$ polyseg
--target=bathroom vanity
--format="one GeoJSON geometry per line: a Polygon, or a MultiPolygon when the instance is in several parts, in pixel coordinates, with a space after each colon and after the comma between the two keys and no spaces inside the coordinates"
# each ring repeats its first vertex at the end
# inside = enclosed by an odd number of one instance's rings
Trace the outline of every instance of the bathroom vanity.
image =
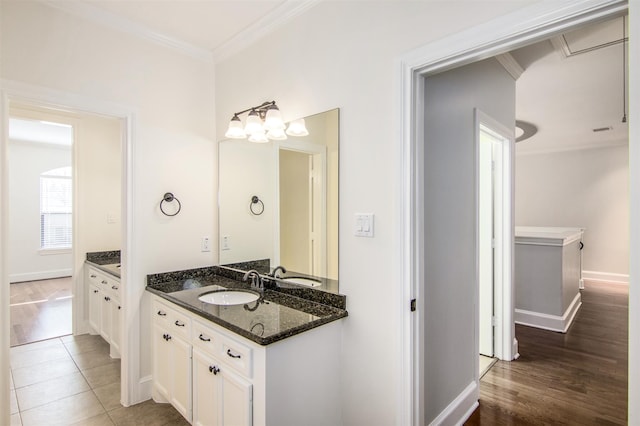
{"type": "Polygon", "coordinates": [[[226,305],[207,303],[199,299],[204,294],[220,294],[233,290],[241,294],[253,292],[250,285],[242,281],[242,272],[220,267],[211,267],[173,273],[148,275],[146,291],[152,293],[153,397],[157,402],[169,402],[193,425],[321,425],[341,423],[339,393],[340,369],[340,319],[347,316],[344,295],[316,295],[323,303],[293,296],[282,291],[273,283],[262,293],[256,293],[257,301],[226,305]]]}
{"type": "Polygon", "coordinates": [[[89,322],[92,334],[100,334],[105,341],[110,344],[110,357],[115,358],[120,358],[122,307],[121,303],[120,262],[120,251],[110,251],[108,252],[99,252],[87,253],[87,259],[85,263],[85,282],[89,297],[89,322]]]}
{"type": "Polygon", "coordinates": [[[581,283],[581,255],[584,228],[535,227],[516,227],[515,238],[515,322],[521,324],[561,332],[566,332],[581,305],[580,287],[581,283]]]}

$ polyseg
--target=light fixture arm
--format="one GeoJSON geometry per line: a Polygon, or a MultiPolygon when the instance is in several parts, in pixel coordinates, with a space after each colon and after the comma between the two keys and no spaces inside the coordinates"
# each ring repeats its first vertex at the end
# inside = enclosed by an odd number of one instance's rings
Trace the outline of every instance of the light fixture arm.
{"type": "Polygon", "coordinates": [[[263,120],[269,107],[277,105],[275,101],[267,101],[257,106],[251,107],[241,111],[233,113],[235,117],[239,117],[242,114],[252,111],[256,111],[263,120]]]}

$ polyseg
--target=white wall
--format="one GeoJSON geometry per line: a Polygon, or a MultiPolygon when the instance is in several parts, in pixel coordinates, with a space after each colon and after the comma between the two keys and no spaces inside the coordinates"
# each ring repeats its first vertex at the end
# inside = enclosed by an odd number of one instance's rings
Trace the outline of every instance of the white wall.
{"type": "Polygon", "coordinates": [[[201,237],[209,236],[216,240],[217,211],[214,207],[216,178],[216,146],[213,140],[214,124],[214,65],[131,35],[64,12],[39,2],[3,1],[1,5],[0,35],[2,56],[0,77],[5,80],[43,87],[103,103],[124,106],[134,112],[135,124],[133,131],[133,218],[132,263],[127,266],[134,279],[124,284],[136,295],[127,308],[131,323],[127,332],[137,334],[137,324],[141,322],[139,349],[142,353],[139,377],[132,377],[135,390],[139,379],[150,374],[150,345],[146,299],[142,301],[146,274],[209,265],[218,257],[216,246],[211,252],[200,252],[201,237]],[[178,216],[170,218],[160,214],[159,203],[165,192],[173,192],[182,203],[182,211],[178,216]]]}
{"type": "Polygon", "coordinates": [[[425,422],[430,423],[475,380],[475,363],[479,354],[475,333],[478,314],[475,304],[475,295],[477,291],[476,238],[476,158],[474,109],[478,108],[506,128],[513,128],[515,121],[515,81],[495,59],[489,59],[426,78],[425,86],[425,140],[424,144],[425,166],[424,174],[425,228],[424,338],[425,422]]]}
{"type": "Polygon", "coordinates": [[[582,269],[586,276],[610,277],[628,281],[629,267],[629,149],[627,144],[608,148],[577,150],[553,153],[520,155],[516,156],[516,226],[529,226],[585,227],[582,269]]]}
{"type": "MultiPolygon", "coordinates": [[[[325,2],[316,6],[245,50],[219,64],[216,70],[216,96],[218,132],[220,139],[233,112],[275,98],[286,120],[340,107],[340,292],[346,294],[349,317],[343,321],[343,377],[342,390],[344,423],[350,425],[389,425],[397,422],[401,356],[400,345],[401,325],[398,318],[401,267],[397,255],[402,236],[396,233],[399,210],[398,151],[398,124],[393,120],[399,88],[393,86],[397,78],[396,59],[409,50],[523,6],[520,2],[404,2],[400,8],[397,2],[325,2]],[[353,236],[354,213],[375,213],[375,238],[360,238],[353,236]],[[255,63],[260,63],[260,78],[255,78],[255,63]],[[291,52],[303,52],[298,57],[291,52]]],[[[450,313],[466,313],[466,307],[455,306],[450,313]]],[[[457,365],[441,374],[454,373],[461,367],[457,365]]]]}
{"type": "Polygon", "coordinates": [[[9,277],[11,283],[26,281],[70,276],[72,272],[72,256],[71,251],[40,253],[40,175],[50,170],[72,165],[72,155],[70,147],[47,145],[23,141],[11,141],[9,148],[10,194],[9,277]]]}

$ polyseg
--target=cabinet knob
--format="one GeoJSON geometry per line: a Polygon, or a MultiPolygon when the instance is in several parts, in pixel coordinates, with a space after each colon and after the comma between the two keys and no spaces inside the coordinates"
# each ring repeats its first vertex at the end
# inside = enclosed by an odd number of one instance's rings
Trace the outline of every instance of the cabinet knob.
{"type": "Polygon", "coordinates": [[[237,354],[239,355],[234,355],[231,351],[231,349],[228,349],[226,353],[227,353],[228,356],[233,358],[237,359],[241,358],[241,355],[237,354]]]}
{"type": "Polygon", "coordinates": [[[113,290],[118,290],[118,287],[114,285],[111,287],[113,290]]]}
{"type": "Polygon", "coordinates": [[[91,278],[95,278],[98,277],[94,274],[91,274],[90,277],[91,278]]]}
{"type": "Polygon", "coordinates": [[[102,280],[101,283],[105,285],[107,284],[107,281],[106,280],[102,280]]]}
{"type": "Polygon", "coordinates": [[[177,320],[176,319],[175,324],[176,326],[183,327],[185,326],[185,323],[181,323],[177,320]]]}
{"type": "Polygon", "coordinates": [[[168,315],[164,312],[160,310],[157,313],[157,315],[161,316],[165,316],[168,315]]]}
{"type": "Polygon", "coordinates": [[[209,366],[209,371],[215,375],[217,375],[220,371],[220,369],[216,366],[209,366]]]}
{"type": "Polygon", "coordinates": [[[163,333],[163,339],[167,341],[168,341],[172,338],[171,337],[170,335],[165,333],[164,335],[163,333]]]}
{"type": "Polygon", "coordinates": [[[199,337],[200,340],[207,342],[211,341],[211,339],[209,338],[204,337],[204,335],[202,334],[200,334],[199,337]]]}
{"type": "Polygon", "coordinates": [[[98,291],[100,290],[95,290],[94,288],[93,292],[96,293],[100,292],[98,291]]]}
{"type": "Polygon", "coordinates": [[[106,296],[104,298],[105,301],[109,302],[111,300],[110,297],[106,296]]]}
{"type": "Polygon", "coordinates": [[[121,306],[118,306],[118,310],[122,309],[121,308],[121,306]]]}

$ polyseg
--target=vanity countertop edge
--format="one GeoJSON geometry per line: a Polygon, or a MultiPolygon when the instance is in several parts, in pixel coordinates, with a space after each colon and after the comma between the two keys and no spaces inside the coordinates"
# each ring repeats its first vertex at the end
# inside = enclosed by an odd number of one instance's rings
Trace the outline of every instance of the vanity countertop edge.
{"type": "MultiPolygon", "coordinates": [[[[205,292],[213,286],[221,286],[227,289],[238,289],[251,290],[247,283],[219,275],[216,266],[207,268],[200,268],[183,273],[156,274],[148,275],[146,291],[159,297],[220,326],[259,345],[266,346],[271,344],[348,316],[348,312],[344,309],[315,301],[301,298],[279,291],[270,289],[264,290],[264,299],[271,303],[317,316],[317,318],[311,321],[286,327],[274,334],[264,337],[242,328],[232,322],[228,321],[199,308],[197,304],[182,300],[177,296],[183,293],[181,284],[191,279],[197,278],[205,284],[201,287],[187,290],[192,292],[200,290],[205,292]],[[162,282],[162,276],[168,277],[169,281],[162,282]]],[[[248,311],[246,315],[252,315],[248,311]]]]}

